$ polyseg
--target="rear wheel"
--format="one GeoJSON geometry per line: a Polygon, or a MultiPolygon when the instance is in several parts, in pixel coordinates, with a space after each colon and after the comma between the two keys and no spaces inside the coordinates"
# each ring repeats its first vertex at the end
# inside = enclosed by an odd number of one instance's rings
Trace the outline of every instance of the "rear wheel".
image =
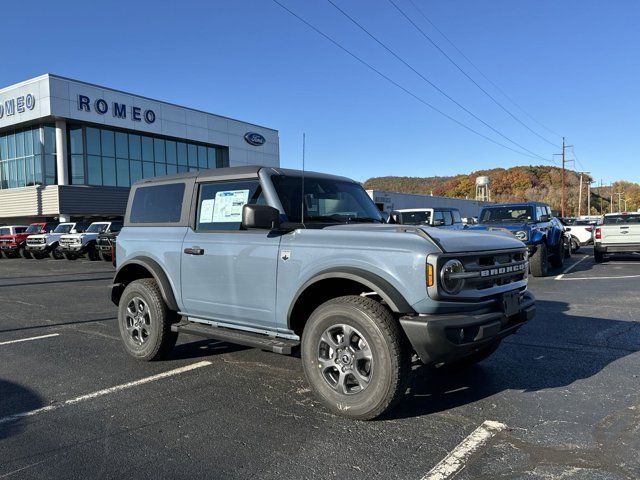
{"type": "Polygon", "coordinates": [[[600,251],[596,250],[594,250],[594,258],[596,263],[600,263],[604,262],[604,253],[600,251]]]}
{"type": "Polygon", "coordinates": [[[574,237],[571,240],[571,247],[572,253],[577,253],[580,248],[580,244],[578,240],[574,237]]]}
{"type": "Polygon", "coordinates": [[[305,374],[314,392],[323,404],[334,413],[356,419],[367,420],[375,418],[390,410],[402,397],[405,391],[410,371],[410,348],[398,323],[387,308],[369,297],[346,296],[330,300],[319,306],[312,314],[305,327],[302,338],[302,360],[305,374]]]}
{"type": "Polygon", "coordinates": [[[91,244],[87,246],[87,258],[91,261],[96,261],[100,259],[95,244],[91,244]]]}
{"type": "Polygon", "coordinates": [[[530,268],[531,274],[535,277],[545,277],[548,273],[548,258],[547,247],[545,243],[542,243],[537,246],[535,253],[530,257],[530,268]]]}
{"type": "Polygon", "coordinates": [[[119,328],[125,349],[130,355],[140,360],[149,361],[164,358],[173,348],[176,342],[178,334],[171,331],[171,324],[175,322],[177,318],[176,313],[168,309],[162,297],[159,287],[153,279],[140,279],[129,284],[125,289],[119,302],[118,319],[119,328]]]}
{"type": "Polygon", "coordinates": [[[561,268],[564,266],[565,258],[565,243],[563,239],[559,239],[557,243],[553,249],[553,254],[550,259],[551,265],[555,268],[561,268]]]}

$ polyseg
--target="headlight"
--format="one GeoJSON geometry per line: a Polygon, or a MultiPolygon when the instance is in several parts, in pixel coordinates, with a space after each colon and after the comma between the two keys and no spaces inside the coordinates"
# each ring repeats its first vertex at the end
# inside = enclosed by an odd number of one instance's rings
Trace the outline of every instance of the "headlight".
{"type": "Polygon", "coordinates": [[[523,230],[522,230],[514,232],[514,235],[518,240],[525,241],[528,239],[528,235],[527,231],[523,230]]]}
{"type": "Polygon", "coordinates": [[[460,292],[464,285],[464,278],[455,278],[460,274],[465,272],[462,262],[456,259],[451,259],[444,264],[440,273],[441,283],[442,288],[446,293],[454,295],[460,292]]]}

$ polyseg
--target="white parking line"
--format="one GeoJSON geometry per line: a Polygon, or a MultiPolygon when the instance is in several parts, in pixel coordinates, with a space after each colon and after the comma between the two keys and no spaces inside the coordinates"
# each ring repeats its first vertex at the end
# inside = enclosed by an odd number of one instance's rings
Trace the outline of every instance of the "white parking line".
{"type": "Polygon", "coordinates": [[[57,333],[52,333],[54,334],[50,334],[33,337],[26,338],[8,341],[0,342],[0,346],[29,341],[47,338],[59,336],[59,334],[57,333]]]}
{"type": "Polygon", "coordinates": [[[565,274],[569,272],[579,264],[591,256],[587,255],[575,263],[571,265],[567,268],[559,275],[555,276],[555,280],[561,280],[565,274]]]}
{"type": "Polygon", "coordinates": [[[421,480],[444,480],[451,477],[464,467],[466,459],[480,448],[493,436],[508,427],[506,425],[495,421],[487,421],[484,422],[467,437],[453,450],[424,476],[421,480]]]}
{"type": "Polygon", "coordinates": [[[0,419],[0,424],[2,424],[23,418],[30,417],[43,413],[49,412],[67,406],[79,403],[83,401],[90,400],[106,395],[148,383],[210,365],[213,363],[209,361],[202,361],[197,363],[172,370],[138,380],[130,382],[73,398],[60,403],[53,404],[37,409],[18,413],[7,416],[0,419]]]}
{"type": "Polygon", "coordinates": [[[611,276],[589,277],[566,278],[564,278],[560,279],[565,281],[569,281],[592,280],[600,280],[619,279],[640,278],[640,275],[626,275],[622,276],[611,276]]]}

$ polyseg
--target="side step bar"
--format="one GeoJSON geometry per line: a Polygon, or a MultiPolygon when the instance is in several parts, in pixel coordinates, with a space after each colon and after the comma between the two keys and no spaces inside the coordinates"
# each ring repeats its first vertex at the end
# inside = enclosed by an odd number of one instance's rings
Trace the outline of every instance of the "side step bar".
{"type": "Polygon", "coordinates": [[[181,333],[186,333],[241,345],[257,348],[275,353],[288,355],[292,353],[293,348],[299,346],[300,342],[281,338],[270,337],[256,333],[237,330],[185,321],[171,325],[171,331],[181,333]]]}

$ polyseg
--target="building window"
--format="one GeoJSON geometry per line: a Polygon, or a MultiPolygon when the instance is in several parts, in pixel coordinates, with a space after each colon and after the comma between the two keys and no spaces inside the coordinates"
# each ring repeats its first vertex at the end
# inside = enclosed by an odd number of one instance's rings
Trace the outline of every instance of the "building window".
{"type": "Polygon", "coordinates": [[[56,152],[55,131],[54,126],[45,124],[0,133],[0,189],[16,188],[35,185],[50,184],[56,184],[56,168],[55,156],[56,152]]]}
{"type": "MultiPolygon", "coordinates": [[[[118,131],[108,128],[101,128],[78,125],[68,125],[68,138],[71,178],[72,184],[86,184],[91,185],[128,187],[140,179],[195,170],[228,166],[228,148],[166,139],[157,136],[141,135],[118,131]]],[[[26,169],[27,177],[31,170],[26,169]]],[[[45,182],[49,181],[46,174],[45,182]]]]}

